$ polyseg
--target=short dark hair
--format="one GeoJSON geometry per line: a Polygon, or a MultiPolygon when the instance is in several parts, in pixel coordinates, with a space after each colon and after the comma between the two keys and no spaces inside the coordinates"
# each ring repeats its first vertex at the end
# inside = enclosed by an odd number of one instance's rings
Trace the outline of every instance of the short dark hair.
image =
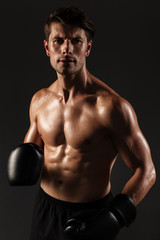
{"type": "Polygon", "coordinates": [[[47,18],[44,26],[44,30],[45,38],[48,42],[49,38],[49,36],[51,32],[51,29],[50,29],[52,22],[60,22],[64,24],[64,25],[68,25],[75,26],[81,28],[85,30],[88,42],[94,37],[95,29],[91,18],[82,10],[78,8],[74,7],[62,7],[58,9],[53,11],[47,18]]]}

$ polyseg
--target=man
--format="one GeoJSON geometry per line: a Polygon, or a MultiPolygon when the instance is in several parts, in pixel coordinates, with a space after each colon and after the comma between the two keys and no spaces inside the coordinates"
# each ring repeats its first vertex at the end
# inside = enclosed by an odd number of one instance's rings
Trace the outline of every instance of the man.
{"type": "Polygon", "coordinates": [[[152,161],[149,147],[138,125],[136,115],[130,104],[105,84],[87,71],[86,66],[86,59],[90,54],[94,29],[91,19],[79,9],[71,7],[63,7],[51,13],[45,24],[45,37],[44,44],[47,55],[50,59],[51,66],[56,70],[57,80],[48,88],[40,90],[33,96],[30,107],[30,127],[22,145],[14,150],[9,160],[9,177],[11,185],[25,185],[34,184],[38,178],[41,170],[41,159],[44,150],[44,162],[40,190],[37,196],[32,225],[31,239],[90,239],[113,239],[124,225],[128,226],[136,217],[136,207],[142,200],[155,182],[155,169],[152,161]],[[133,174],[124,187],[122,193],[113,198],[111,191],[110,177],[112,168],[119,153],[133,174]]]}

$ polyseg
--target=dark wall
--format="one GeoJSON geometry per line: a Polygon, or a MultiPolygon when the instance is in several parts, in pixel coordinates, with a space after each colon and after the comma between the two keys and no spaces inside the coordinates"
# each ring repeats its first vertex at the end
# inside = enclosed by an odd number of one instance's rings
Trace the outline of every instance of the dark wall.
{"type": "MultiPolygon", "coordinates": [[[[1,113],[0,122],[0,146],[1,151],[0,166],[0,239],[5,240],[17,239],[18,240],[28,240],[29,236],[34,200],[38,185],[31,187],[10,187],[7,181],[6,172],[8,155],[13,147],[22,142],[29,126],[29,117],[28,113],[30,101],[33,94],[38,90],[44,87],[48,87],[56,78],[56,74],[49,64],[49,59],[46,57],[43,45],[43,24],[47,15],[54,9],[63,5],[71,5],[79,7],[83,9],[93,18],[96,28],[96,33],[91,54],[87,61],[87,66],[90,72],[102,80],[131,103],[135,110],[142,130],[150,145],[153,159],[157,172],[157,182],[139,206],[137,219],[129,229],[123,229],[119,236],[119,240],[135,239],[156,240],[160,239],[159,217],[160,213],[159,201],[160,197],[159,186],[159,170],[160,164],[159,158],[160,154],[159,147],[159,124],[160,120],[159,105],[159,93],[160,89],[159,85],[160,77],[159,68],[160,64],[159,55],[160,53],[159,42],[160,5],[156,2],[152,0],[145,1],[109,0],[91,0],[41,1],[26,0],[22,1],[1,0],[0,5],[1,63],[1,85],[0,104],[1,113]]],[[[112,190],[114,194],[119,193],[130,176],[130,172],[119,157],[113,169],[112,178],[112,190]]]]}

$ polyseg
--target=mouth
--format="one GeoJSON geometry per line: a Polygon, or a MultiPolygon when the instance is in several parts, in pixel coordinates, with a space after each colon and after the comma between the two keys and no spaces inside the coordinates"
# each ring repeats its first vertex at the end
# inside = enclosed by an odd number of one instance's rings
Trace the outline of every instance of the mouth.
{"type": "Polygon", "coordinates": [[[75,60],[76,59],[70,58],[61,58],[57,61],[63,63],[72,63],[73,62],[74,64],[75,60]]]}

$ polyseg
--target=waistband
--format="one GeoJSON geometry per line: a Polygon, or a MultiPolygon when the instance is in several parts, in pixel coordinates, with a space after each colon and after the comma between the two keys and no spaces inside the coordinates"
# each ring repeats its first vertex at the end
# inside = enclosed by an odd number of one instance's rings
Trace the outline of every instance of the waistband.
{"type": "Polygon", "coordinates": [[[49,204],[55,205],[62,208],[73,209],[81,209],[104,208],[102,207],[106,208],[108,207],[113,198],[111,191],[104,197],[95,201],[85,202],[70,202],[57,199],[53,197],[48,194],[40,187],[39,192],[38,194],[40,198],[46,199],[51,203],[49,204]]]}

